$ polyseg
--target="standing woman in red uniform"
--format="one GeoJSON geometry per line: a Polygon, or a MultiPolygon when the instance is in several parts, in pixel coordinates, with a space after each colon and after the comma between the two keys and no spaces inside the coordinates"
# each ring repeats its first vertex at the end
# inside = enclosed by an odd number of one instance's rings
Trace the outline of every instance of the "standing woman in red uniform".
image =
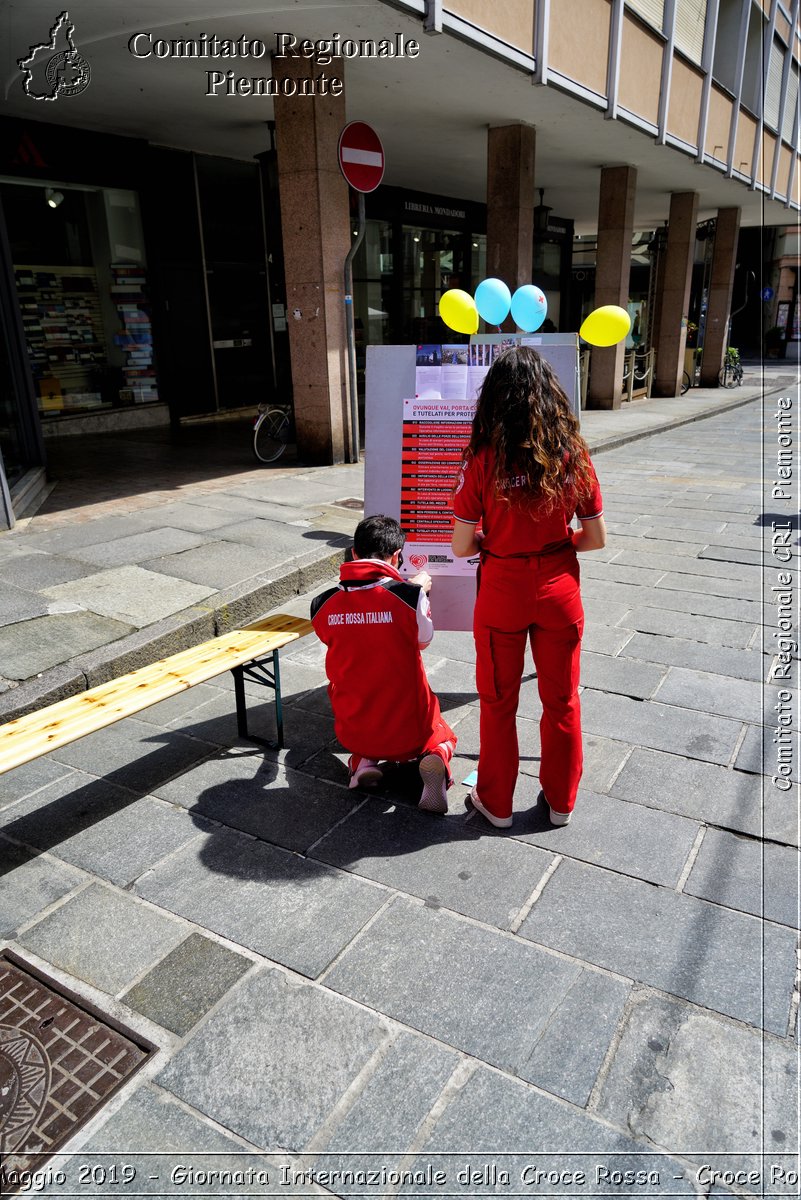
{"type": "Polygon", "coordinates": [[[480,751],[477,783],[470,796],[474,807],[495,826],[509,827],[519,762],[516,717],[527,640],[531,645],[542,705],[540,782],[553,825],[566,825],[571,818],[583,764],[578,688],[580,651],[584,620],[576,552],[603,548],[606,536],[600,489],[590,457],[567,398],[548,362],[530,347],[515,347],[502,352],[491,366],[482,387],[468,448],[455,486],[453,552],[458,558],[481,554],[480,581],[474,616],[477,688],[480,698],[480,751]],[[582,524],[577,532],[569,526],[575,513],[582,524]]]}

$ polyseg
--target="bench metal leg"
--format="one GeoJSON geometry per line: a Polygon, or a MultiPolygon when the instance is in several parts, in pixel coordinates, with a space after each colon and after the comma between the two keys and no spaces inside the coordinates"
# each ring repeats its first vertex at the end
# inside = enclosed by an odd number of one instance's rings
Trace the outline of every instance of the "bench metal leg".
{"type": "Polygon", "coordinates": [[[232,669],[235,693],[238,733],[240,737],[263,745],[271,749],[284,749],[283,711],[280,680],[279,651],[275,650],[265,657],[232,669]],[[277,741],[271,741],[248,732],[248,724],[245,685],[246,678],[271,689],[275,696],[276,727],[277,741]]]}
{"type": "Polygon", "coordinates": [[[240,666],[232,669],[235,693],[238,735],[243,739],[248,739],[248,729],[246,699],[244,680],[244,668],[240,666]]]}

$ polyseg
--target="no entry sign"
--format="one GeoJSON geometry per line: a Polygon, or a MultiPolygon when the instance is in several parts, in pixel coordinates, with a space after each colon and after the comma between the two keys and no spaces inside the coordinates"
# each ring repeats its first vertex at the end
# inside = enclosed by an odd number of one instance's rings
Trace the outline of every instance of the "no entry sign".
{"type": "Polygon", "coordinates": [[[379,186],[383,177],[385,164],[383,148],[379,137],[373,128],[364,122],[350,122],[343,130],[339,140],[338,154],[340,167],[346,180],[355,190],[365,193],[371,192],[379,186]]]}

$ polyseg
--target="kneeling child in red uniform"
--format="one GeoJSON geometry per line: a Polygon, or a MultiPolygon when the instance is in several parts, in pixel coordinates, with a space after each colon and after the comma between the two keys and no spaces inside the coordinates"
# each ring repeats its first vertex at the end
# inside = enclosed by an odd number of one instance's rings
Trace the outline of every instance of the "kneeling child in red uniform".
{"type": "Polygon", "coordinates": [[[376,785],[382,777],[379,761],[406,762],[418,760],[423,786],[419,807],[432,812],[447,812],[446,792],[452,781],[449,764],[458,739],[441,716],[438,700],[429,687],[420,652],[431,642],[434,633],[428,597],[432,581],[425,571],[406,581],[399,572],[404,535],[396,520],[380,515],[364,519],[356,528],[352,559],[341,565],[339,586],[316,597],[311,606],[312,623],[319,638],[327,645],[326,670],[337,738],[350,753],[350,788],[376,785]]]}

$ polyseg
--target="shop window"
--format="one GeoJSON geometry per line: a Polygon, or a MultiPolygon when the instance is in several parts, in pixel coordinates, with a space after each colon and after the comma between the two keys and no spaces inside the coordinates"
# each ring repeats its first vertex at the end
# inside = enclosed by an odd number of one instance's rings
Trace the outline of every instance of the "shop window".
{"type": "Polygon", "coordinates": [[[354,260],[353,270],[354,306],[357,348],[357,357],[361,366],[365,345],[380,345],[392,342],[391,327],[393,261],[391,243],[391,225],[387,220],[367,219],[365,227],[365,234],[354,260]]]}
{"type": "Polygon", "coordinates": [[[129,190],[82,187],[55,182],[37,185],[0,178],[0,191],[7,225],[23,327],[39,410],[43,418],[56,420],[68,414],[151,403],[158,401],[146,264],[137,197],[129,190]]]}

